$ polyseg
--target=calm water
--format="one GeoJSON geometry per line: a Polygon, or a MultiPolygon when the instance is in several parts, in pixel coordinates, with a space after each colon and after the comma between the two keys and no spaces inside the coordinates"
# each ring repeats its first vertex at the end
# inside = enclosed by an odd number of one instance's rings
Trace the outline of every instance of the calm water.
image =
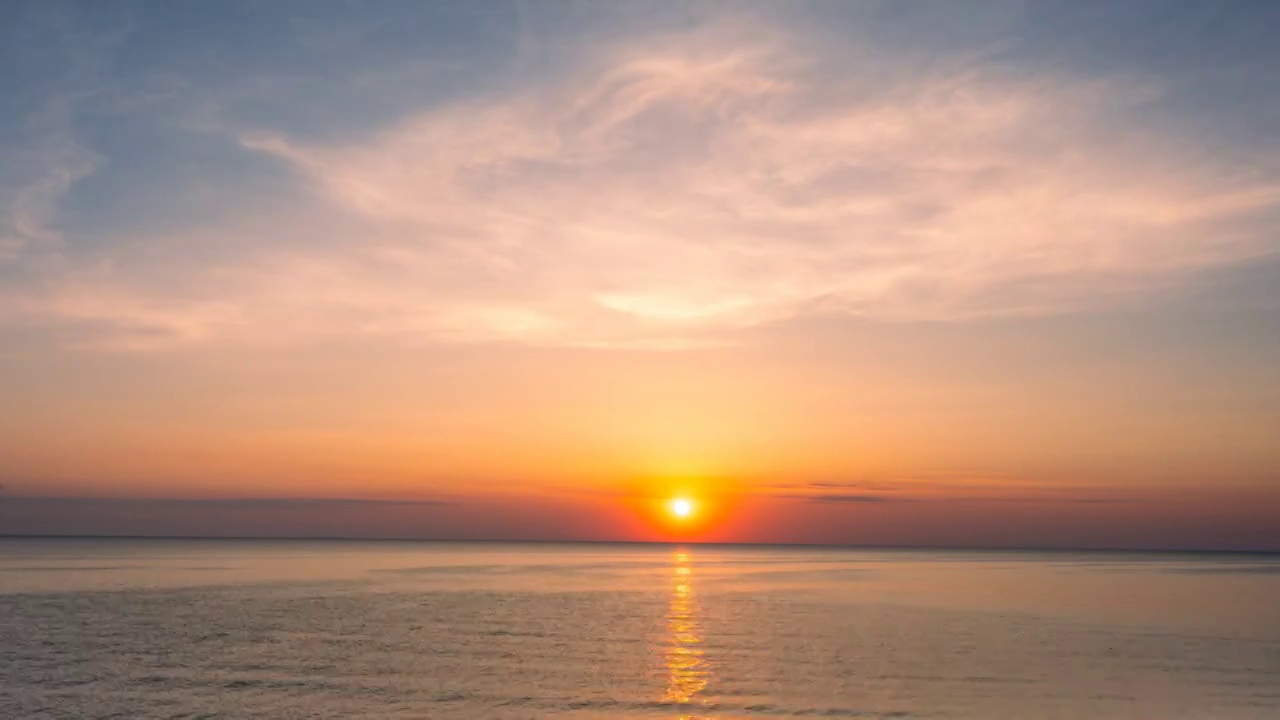
{"type": "Polygon", "coordinates": [[[1000,718],[1280,718],[1280,558],[1271,556],[885,551],[696,547],[335,542],[8,540],[0,540],[0,717],[7,718],[1000,718]]]}

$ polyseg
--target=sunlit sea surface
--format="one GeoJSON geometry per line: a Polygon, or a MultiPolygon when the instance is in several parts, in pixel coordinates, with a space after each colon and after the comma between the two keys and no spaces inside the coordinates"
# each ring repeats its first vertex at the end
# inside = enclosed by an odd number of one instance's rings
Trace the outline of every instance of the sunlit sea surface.
{"type": "Polygon", "coordinates": [[[300,541],[91,540],[1,539],[0,544],[0,718],[1017,718],[1280,718],[1280,558],[1275,556],[1022,552],[964,552],[748,547],[300,541]]]}

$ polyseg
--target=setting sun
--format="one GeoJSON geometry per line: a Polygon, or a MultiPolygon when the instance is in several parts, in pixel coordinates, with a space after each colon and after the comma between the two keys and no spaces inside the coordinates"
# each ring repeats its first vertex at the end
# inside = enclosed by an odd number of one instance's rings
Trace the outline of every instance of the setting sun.
{"type": "Polygon", "coordinates": [[[670,507],[672,514],[680,518],[686,518],[692,515],[694,511],[693,502],[683,497],[672,500],[670,507]]]}

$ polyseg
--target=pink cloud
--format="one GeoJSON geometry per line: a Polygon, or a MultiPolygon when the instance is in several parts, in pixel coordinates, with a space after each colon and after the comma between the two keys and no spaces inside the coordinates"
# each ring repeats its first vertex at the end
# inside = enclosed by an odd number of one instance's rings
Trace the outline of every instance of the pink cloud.
{"type": "MultiPolygon", "coordinates": [[[[389,333],[445,342],[505,341],[573,345],[678,346],[706,342],[718,333],[813,312],[839,312],[875,319],[960,321],[977,317],[1065,313],[1148,293],[1198,271],[1248,260],[1269,251],[1269,233],[1248,218],[1280,201],[1280,185],[1268,177],[1247,175],[1132,121],[1160,89],[1123,79],[1085,81],[1067,76],[1011,77],[998,68],[970,65],[882,77],[883,63],[828,55],[780,32],[729,32],[718,27],[585,51],[581,68],[502,96],[480,96],[406,117],[371,135],[323,146],[276,133],[246,133],[242,147],[287,163],[313,191],[307,200],[218,230],[239,237],[215,270],[138,245],[98,291],[67,287],[40,307],[52,317],[149,324],[179,343],[231,336],[280,338],[307,332],[389,333]],[[132,268],[162,262],[179,283],[164,286],[132,275],[132,268]]],[[[164,245],[199,244],[209,230],[164,245]]]]}

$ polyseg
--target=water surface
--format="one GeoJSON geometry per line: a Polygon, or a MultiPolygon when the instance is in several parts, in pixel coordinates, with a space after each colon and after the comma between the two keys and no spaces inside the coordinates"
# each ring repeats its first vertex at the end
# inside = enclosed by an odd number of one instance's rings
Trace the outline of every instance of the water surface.
{"type": "Polygon", "coordinates": [[[0,717],[9,718],[803,718],[1280,718],[1280,557],[1263,555],[1028,552],[960,552],[748,547],[297,541],[108,540],[0,539],[0,717]]]}

